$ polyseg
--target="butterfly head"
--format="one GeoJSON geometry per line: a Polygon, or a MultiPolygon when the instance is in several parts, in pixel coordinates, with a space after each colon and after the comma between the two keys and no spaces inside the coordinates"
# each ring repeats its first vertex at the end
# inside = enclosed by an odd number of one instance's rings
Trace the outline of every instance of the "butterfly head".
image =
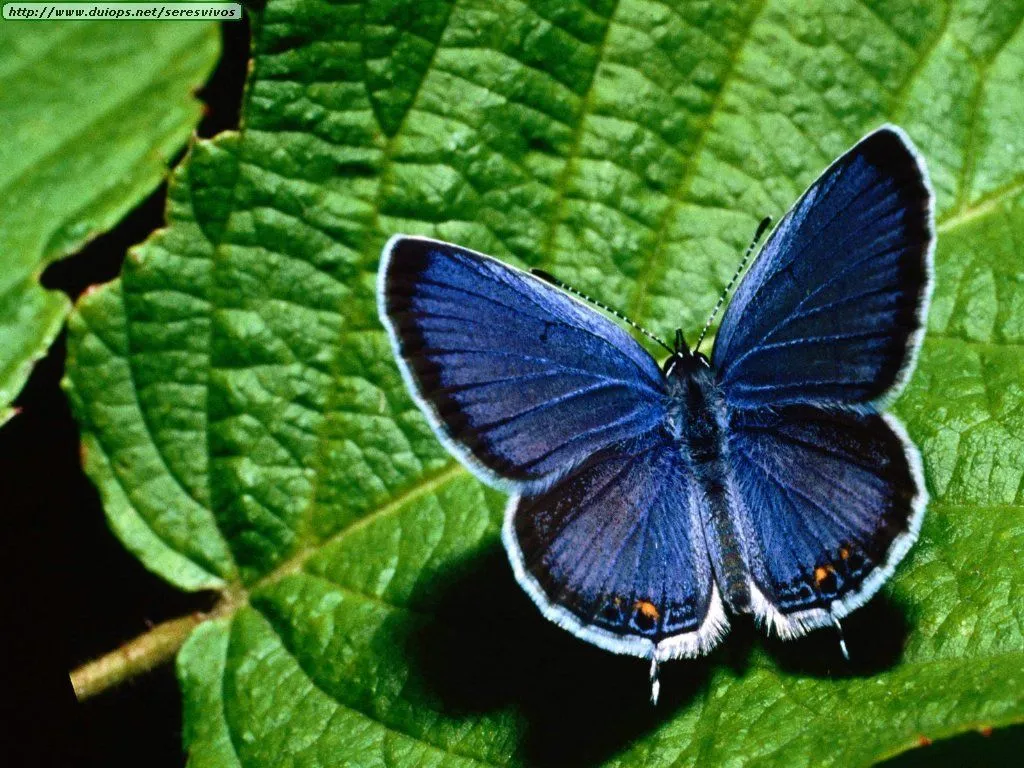
{"type": "Polygon", "coordinates": [[[685,341],[681,329],[677,329],[675,335],[674,350],[663,366],[663,372],[666,377],[674,376],[681,377],[688,377],[701,370],[710,370],[710,363],[707,357],[702,353],[690,350],[685,341]]]}

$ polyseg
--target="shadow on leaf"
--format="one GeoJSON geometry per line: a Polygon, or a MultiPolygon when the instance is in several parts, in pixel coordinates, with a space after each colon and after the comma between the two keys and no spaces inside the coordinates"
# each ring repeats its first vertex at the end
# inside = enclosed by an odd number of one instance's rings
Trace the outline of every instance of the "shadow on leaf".
{"type": "Polygon", "coordinates": [[[910,628],[909,622],[903,609],[885,595],[877,595],[867,604],[842,620],[843,633],[850,656],[849,662],[842,656],[837,632],[829,628],[819,629],[796,641],[785,641],[772,637],[762,641],[781,669],[791,674],[806,676],[842,678],[849,677],[865,677],[880,673],[895,666],[901,657],[910,628]]]}
{"type": "Polygon", "coordinates": [[[544,618],[516,583],[503,549],[497,543],[473,560],[463,562],[442,584],[433,583],[430,610],[439,620],[423,625],[411,638],[411,660],[425,687],[438,697],[447,714],[457,716],[512,706],[527,722],[523,758],[529,765],[548,766],[590,765],[601,761],[669,718],[703,690],[712,664],[722,662],[717,657],[667,664],[662,671],[662,697],[657,709],[649,704],[648,662],[639,659],[617,656],[584,643],[544,618]]]}
{"type": "Polygon", "coordinates": [[[578,766],[596,764],[623,749],[703,695],[712,669],[725,667],[738,676],[745,673],[755,646],[762,643],[781,668],[790,674],[831,677],[875,674],[898,661],[908,626],[899,608],[881,596],[843,623],[853,662],[842,659],[835,631],[822,630],[794,642],[765,639],[749,617],[732,617],[732,628],[724,643],[708,657],[668,663],[662,667],[661,701],[655,709],[649,703],[648,662],[615,655],[586,644],[544,618],[515,581],[503,549],[496,543],[474,558],[461,562],[416,602],[438,620],[424,623],[411,635],[408,656],[416,676],[449,716],[468,716],[511,706],[526,722],[522,760],[536,766],[578,766]]]}

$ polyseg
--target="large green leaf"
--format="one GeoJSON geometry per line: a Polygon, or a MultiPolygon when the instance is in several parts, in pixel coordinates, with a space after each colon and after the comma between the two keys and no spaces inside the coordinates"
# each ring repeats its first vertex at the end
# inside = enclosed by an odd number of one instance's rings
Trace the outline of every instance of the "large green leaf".
{"type": "Polygon", "coordinates": [[[222,608],[192,635],[178,657],[190,759],[193,766],[612,764],[622,766],[867,764],[932,738],[1024,720],[1024,383],[1024,177],[1019,166],[1024,62],[1023,4],[960,1],[950,7],[857,0],[721,3],[499,1],[333,3],[273,0],[255,22],[255,57],[240,132],[197,145],[171,186],[168,228],[133,253],[121,280],[83,299],[72,321],[68,386],[84,435],[87,469],[100,487],[112,527],[148,567],[183,588],[224,590],[222,608]],[[922,449],[932,499],[920,540],[882,596],[847,622],[854,669],[839,661],[833,635],[821,632],[793,645],[764,640],[743,622],[711,658],[667,667],[659,709],[647,707],[644,664],[591,649],[544,621],[515,586],[497,540],[503,498],[479,485],[442,450],[402,385],[375,311],[373,289],[380,247],[394,231],[427,233],[553,272],[659,329],[699,329],[761,215],[782,213],[821,167],[885,119],[899,122],[920,143],[936,183],[940,229],[936,293],[918,371],[896,408],[922,449]]]}
{"type": "Polygon", "coordinates": [[[37,279],[48,264],[77,250],[83,243],[111,227],[163,179],[169,159],[180,149],[198,120],[200,105],[191,92],[202,83],[215,63],[219,47],[216,25],[204,23],[21,22],[8,20],[0,23],[0,195],[5,209],[0,224],[0,423],[11,413],[7,407],[21,389],[34,361],[43,355],[63,323],[71,304],[62,293],[42,289],[37,279]]]}

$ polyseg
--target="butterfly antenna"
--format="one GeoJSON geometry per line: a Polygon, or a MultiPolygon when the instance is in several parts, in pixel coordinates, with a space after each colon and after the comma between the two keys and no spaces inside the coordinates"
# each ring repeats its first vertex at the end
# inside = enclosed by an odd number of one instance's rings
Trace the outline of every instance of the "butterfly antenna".
{"type": "Polygon", "coordinates": [[[652,706],[656,706],[658,702],[660,692],[659,663],[657,659],[653,658],[651,662],[650,674],[651,690],[651,702],[652,706]]]}
{"type": "Polygon", "coordinates": [[[589,296],[556,278],[548,272],[538,269],[530,269],[531,274],[565,291],[575,295],[613,315],[671,353],[676,351],[662,340],[626,316],[621,312],[589,296]]]}
{"type": "Polygon", "coordinates": [[[694,352],[698,350],[710,327],[721,307],[726,297],[743,271],[746,264],[762,236],[772,222],[772,216],[766,216],[760,222],[754,236],[734,274],[720,296],[698,339],[694,352]]]}

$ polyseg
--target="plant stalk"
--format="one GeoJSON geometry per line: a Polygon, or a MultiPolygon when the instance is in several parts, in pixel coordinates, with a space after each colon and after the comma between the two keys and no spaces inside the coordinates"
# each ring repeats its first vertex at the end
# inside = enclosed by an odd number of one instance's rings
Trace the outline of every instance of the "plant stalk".
{"type": "Polygon", "coordinates": [[[194,628],[209,618],[209,614],[197,613],[158,624],[120,647],[71,671],[70,677],[76,697],[81,702],[119,685],[132,678],[149,671],[171,660],[184,643],[194,628]]]}

